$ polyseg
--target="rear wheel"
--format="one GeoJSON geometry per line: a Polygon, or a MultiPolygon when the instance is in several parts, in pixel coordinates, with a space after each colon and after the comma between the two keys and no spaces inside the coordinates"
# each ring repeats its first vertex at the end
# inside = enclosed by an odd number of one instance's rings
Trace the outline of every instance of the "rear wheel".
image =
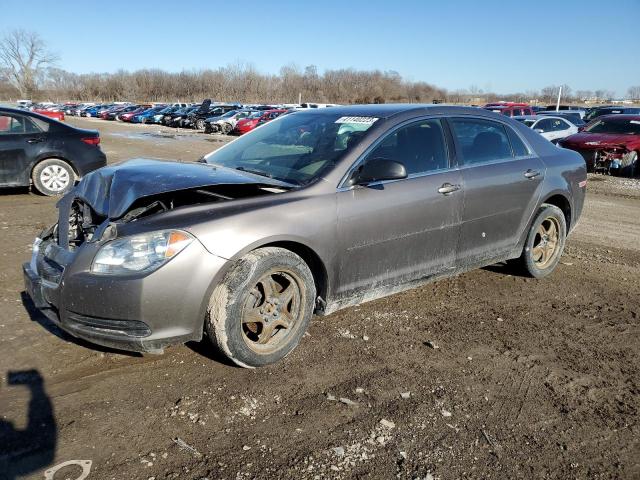
{"type": "Polygon", "coordinates": [[[66,193],[73,187],[75,179],[75,174],[71,166],[63,160],[53,158],[51,159],[46,159],[38,163],[34,168],[32,172],[32,182],[37,191],[47,196],[60,195],[66,193]]]}
{"type": "Polygon", "coordinates": [[[560,259],[564,248],[567,231],[566,220],[563,212],[557,206],[543,203],[530,228],[519,262],[525,273],[535,278],[543,278],[552,273],[560,259]]]}
{"type": "Polygon", "coordinates": [[[232,130],[233,129],[232,125],[228,123],[224,123],[221,128],[223,134],[229,134],[232,130]]]}
{"type": "Polygon", "coordinates": [[[313,276],[307,265],[299,256],[288,250],[274,247],[267,247],[250,252],[239,260],[230,270],[221,284],[216,287],[211,297],[205,325],[205,330],[212,343],[233,362],[244,367],[258,367],[274,363],[285,357],[297,346],[305,332],[312,315],[316,292],[313,276]]]}
{"type": "Polygon", "coordinates": [[[196,129],[200,130],[204,130],[205,128],[205,120],[203,119],[198,119],[195,123],[195,125],[196,129]]]}

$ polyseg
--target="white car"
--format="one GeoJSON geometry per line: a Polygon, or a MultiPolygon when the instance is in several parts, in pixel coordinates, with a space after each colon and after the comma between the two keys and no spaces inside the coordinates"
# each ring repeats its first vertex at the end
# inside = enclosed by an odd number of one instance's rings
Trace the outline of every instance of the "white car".
{"type": "Polygon", "coordinates": [[[211,128],[213,132],[220,132],[224,134],[228,134],[232,132],[232,131],[240,120],[248,117],[254,114],[260,113],[264,113],[263,111],[251,110],[238,110],[237,112],[229,116],[221,116],[219,120],[210,123],[211,128]]]}
{"type": "Polygon", "coordinates": [[[557,143],[560,140],[578,132],[578,127],[565,118],[547,115],[533,116],[526,115],[513,117],[514,119],[523,123],[528,126],[553,143],[557,143]]]}

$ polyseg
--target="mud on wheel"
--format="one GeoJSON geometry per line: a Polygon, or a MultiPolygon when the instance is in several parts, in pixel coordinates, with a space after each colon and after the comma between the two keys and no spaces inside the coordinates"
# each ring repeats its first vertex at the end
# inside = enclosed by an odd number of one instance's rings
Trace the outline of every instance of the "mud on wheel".
{"type": "Polygon", "coordinates": [[[305,332],[313,312],[316,293],[313,276],[307,265],[299,256],[288,250],[274,247],[267,247],[250,252],[238,261],[225,276],[223,282],[215,288],[210,301],[208,314],[205,323],[205,330],[214,345],[235,363],[244,367],[258,367],[276,362],[291,352],[298,344],[305,332]]]}
{"type": "Polygon", "coordinates": [[[566,221],[563,211],[554,205],[542,204],[531,226],[519,261],[525,273],[536,278],[542,278],[552,273],[560,259],[564,248],[567,231],[566,221]]]}

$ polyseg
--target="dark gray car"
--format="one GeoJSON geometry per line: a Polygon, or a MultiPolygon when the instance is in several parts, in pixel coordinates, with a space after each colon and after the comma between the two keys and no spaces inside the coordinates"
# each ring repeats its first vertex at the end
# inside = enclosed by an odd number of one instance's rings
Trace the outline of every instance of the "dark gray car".
{"type": "Polygon", "coordinates": [[[515,260],[529,276],[544,277],[556,267],[567,236],[580,216],[585,196],[586,172],[584,160],[577,153],[556,147],[525,126],[506,117],[481,109],[445,106],[370,105],[297,112],[272,121],[204,157],[198,164],[138,159],[101,169],[86,176],[59,204],[59,222],[36,239],[32,260],[24,266],[25,285],[36,306],[68,333],[102,345],[140,351],[160,351],[169,344],[201,339],[205,335],[238,365],[254,367],[272,363],[286,356],[300,341],[314,312],[323,316],[344,307],[388,295],[436,279],[505,260],[515,260]]]}

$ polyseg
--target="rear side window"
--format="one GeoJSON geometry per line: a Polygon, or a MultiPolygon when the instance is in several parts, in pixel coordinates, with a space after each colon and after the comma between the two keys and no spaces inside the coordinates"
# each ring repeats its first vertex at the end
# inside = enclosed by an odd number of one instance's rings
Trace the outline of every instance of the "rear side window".
{"type": "Polygon", "coordinates": [[[440,120],[424,120],[400,128],[390,134],[367,156],[367,160],[383,158],[399,162],[405,166],[408,175],[431,172],[448,168],[448,157],[442,127],[440,120]]]}
{"type": "MultiPolygon", "coordinates": [[[[0,135],[5,134],[13,134],[36,133],[41,132],[41,129],[33,122],[28,117],[24,117],[20,115],[0,115],[0,135]]],[[[47,124],[44,121],[42,123],[47,124]]]]}
{"type": "Polygon", "coordinates": [[[455,118],[451,120],[454,135],[462,151],[462,163],[466,165],[489,162],[491,161],[512,158],[512,153],[508,136],[505,128],[502,124],[488,120],[478,119],[465,119],[455,118]]]}

